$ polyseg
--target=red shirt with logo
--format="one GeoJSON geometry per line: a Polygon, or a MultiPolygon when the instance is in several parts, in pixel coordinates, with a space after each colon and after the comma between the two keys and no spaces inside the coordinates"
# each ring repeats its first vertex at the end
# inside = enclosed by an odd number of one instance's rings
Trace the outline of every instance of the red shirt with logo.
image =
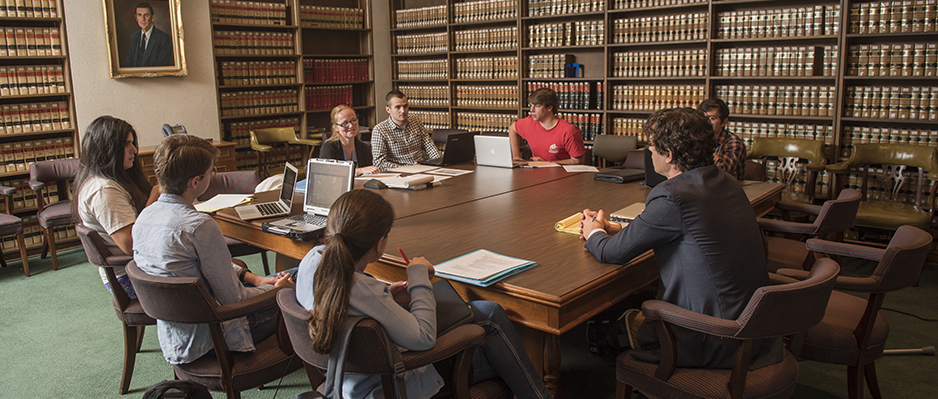
{"type": "Polygon", "coordinates": [[[576,127],[565,121],[558,118],[557,124],[549,130],[544,128],[539,122],[530,116],[517,120],[515,126],[517,133],[527,141],[534,157],[539,157],[547,161],[557,161],[579,157],[585,154],[585,149],[581,131],[576,127]]]}

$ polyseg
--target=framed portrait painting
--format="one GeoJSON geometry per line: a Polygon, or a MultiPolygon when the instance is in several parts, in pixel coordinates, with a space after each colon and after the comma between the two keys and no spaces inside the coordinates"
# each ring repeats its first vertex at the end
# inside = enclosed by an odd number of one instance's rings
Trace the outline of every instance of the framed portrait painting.
{"type": "Polygon", "coordinates": [[[182,25],[180,0],[103,0],[110,72],[110,78],[177,76],[187,76],[187,70],[184,53],[184,35],[182,25]]]}

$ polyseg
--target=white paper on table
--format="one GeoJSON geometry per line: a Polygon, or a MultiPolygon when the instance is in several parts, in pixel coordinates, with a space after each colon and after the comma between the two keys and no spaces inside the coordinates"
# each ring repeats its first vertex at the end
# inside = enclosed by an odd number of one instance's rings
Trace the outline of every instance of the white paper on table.
{"type": "Polygon", "coordinates": [[[365,181],[373,179],[377,179],[379,180],[387,178],[399,177],[401,175],[398,173],[377,173],[379,174],[364,175],[356,177],[355,176],[355,180],[363,180],[365,181]]]}
{"type": "Polygon", "coordinates": [[[593,172],[595,173],[600,171],[596,167],[588,165],[562,165],[566,172],[593,172]]]}
{"type": "Polygon", "coordinates": [[[440,168],[427,172],[432,174],[450,176],[458,176],[466,174],[473,173],[473,170],[467,170],[447,168],[440,168]]]}
{"type": "Polygon", "coordinates": [[[434,181],[434,176],[422,174],[416,174],[403,177],[398,177],[383,179],[382,180],[389,188],[407,188],[421,184],[425,184],[434,181]]]}
{"type": "Polygon", "coordinates": [[[434,179],[433,182],[440,182],[451,178],[454,176],[445,176],[433,175],[434,179]]]}
{"type": "Polygon", "coordinates": [[[412,174],[423,173],[440,168],[436,166],[422,165],[416,164],[414,165],[404,166],[389,170],[388,172],[403,173],[408,173],[412,174]]]}
{"type": "Polygon", "coordinates": [[[436,271],[444,273],[478,280],[482,280],[488,277],[509,269],[525,264],[530,263],[530,261],[505,256],[486,250],[480,250],[440,264],[435,267],[436,271]]]}
{"type": "Polygon", "coordinates": [[[219,194],[214,197],[195,206],[196,210],[200,212],[204,212],[208,213],[215,212],[222,209],[239,205],[253,197],[249,194],[219,194]]]}

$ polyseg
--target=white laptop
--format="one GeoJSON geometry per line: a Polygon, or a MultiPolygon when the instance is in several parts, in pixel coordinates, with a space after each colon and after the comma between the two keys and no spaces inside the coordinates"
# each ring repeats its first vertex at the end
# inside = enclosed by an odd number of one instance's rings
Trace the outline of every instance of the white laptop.
{"type": "Polygon", "coordinates": [[[238,206],[234,208],[242,220],[249,220],[261,218],[280,216],[289,214],[291,209],[295,186],[297,181],[298,169],[287,161],[285,167],[282,184],[278,201],[238,206]]]}
{"type": "Polygon", "coordinates": [[[476,135],[474,140],[476,155],[476,161],[478,165],[511,168],[519,167],[528,163],[526,162],[513,160],[512,158],[510,141],[509,137],[476,135]]]}
{"type": "Polygon", "coordinates": [[[308,161],[307,168],[307,184],[303,206],[304,212],[290,217],[264,223],[262,226],[264,231],[287,236],[300,240],[309,240],[323,236],[327,217],[333,203],[343,194],[351,190],[354,184],[355,167],[353,162],[313,158],[308,161]]]}

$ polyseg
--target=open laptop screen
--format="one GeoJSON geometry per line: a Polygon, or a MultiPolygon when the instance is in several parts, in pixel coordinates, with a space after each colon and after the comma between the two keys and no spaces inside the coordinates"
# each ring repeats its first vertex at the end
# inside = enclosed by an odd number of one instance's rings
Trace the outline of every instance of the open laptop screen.
{"type": "Polygon", "coordinates": [[[298,170],[288,163],[287,162],[285,169],[284,176],[280,193],[280,200],[289,206],[293,203],[292,202],[297,175],[298,170]]]}
{"type": "Polygon", "coordinates": [[[304,211],[308,213],[327,215],[332,205],[339,196],[351,189],[354,183],[354,164],[350,161],[342,161],[319,159],[308,160],[307,171],[307,187],[305,196],[304,211]]]}

